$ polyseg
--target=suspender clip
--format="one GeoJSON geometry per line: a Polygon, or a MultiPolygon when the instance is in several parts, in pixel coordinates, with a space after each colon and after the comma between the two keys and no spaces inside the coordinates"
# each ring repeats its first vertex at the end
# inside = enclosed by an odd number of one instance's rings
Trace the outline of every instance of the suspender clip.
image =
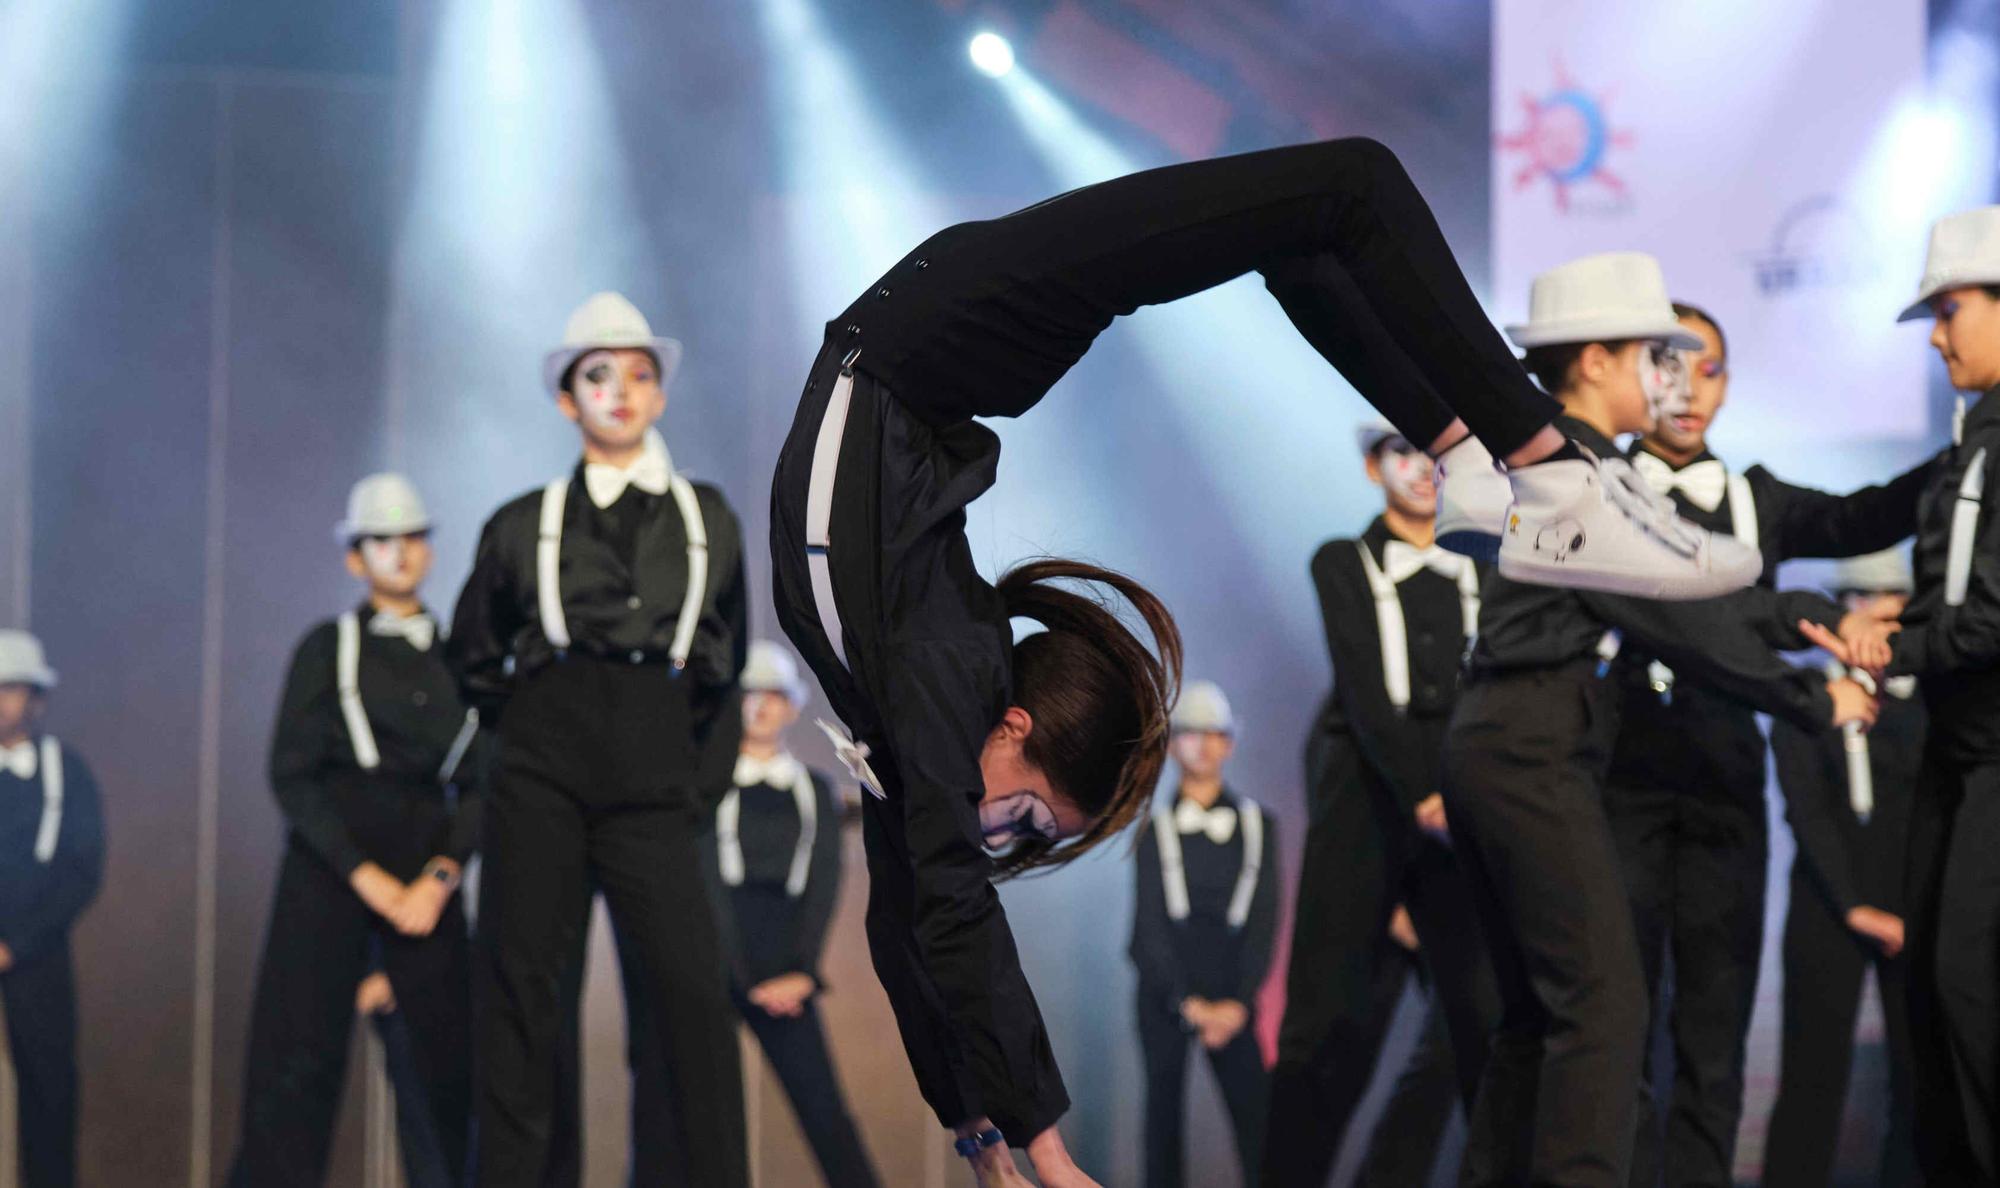
{"type": "Polygon", "coordinates": [[[849,352],[841,361],[841,370],[843,374],[851,376],[853,367],[861,356],[862,350],[859,346],[849,352]]]}

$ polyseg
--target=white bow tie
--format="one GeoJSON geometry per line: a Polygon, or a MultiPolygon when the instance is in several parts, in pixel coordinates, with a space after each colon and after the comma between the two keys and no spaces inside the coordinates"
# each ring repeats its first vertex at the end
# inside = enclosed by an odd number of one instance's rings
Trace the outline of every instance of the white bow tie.
{"type": "Polygon", "coordinates": [[[747,755],[739,755],[734,769],[733,782],[736,787],[741,788],[763,785],[789,789],[795,785],[801,770],[801,765],[791,754],[782,752],[766,760],[747,755]]]}
{"type": "Polygon", "coordinates": [[[31,740],[8,747],[0,747],[0,770],[8,771],[22,780],[31,780],[36,776],[38,768],[38,748],[31,740]]]}
{"type": "Polygon", "coordinates": [[[878,799],[887,799],[879,780],[867,761],[871,751],[867,744],[855,741],[839,728],[822,719],[816,719],[816,723],[835,748],[836,756],[849,773],[861,786],[878,799]]]}
{"type": "Polygon", "coordinates": [[[1693,504],[1704,511],[1714,511],[1719,505],[1727,488],[1728,472],[1718,459],[1706,459],[1676,470],[1663,460],[1647,452],[1639,451],[1630,458],[1631,463],[1654,491],[1665,494],[1678,490],[1693,504]]]}
{"type": "Polygon", "coordinates": [[[1178,803],[1174,812],[1174,820],[1177,831],[1183,834],[1203,833],[1216,845],[1227,844],[1236,831],[1237,813],[1229,806],[1220,804],[1206,808],[1191,800],[1182,799],[1178,803]]]}
{"type": "Polygon", "coordinates": [[[1384,548],[1383,571],[1392,583],[1399,584],[1426,568],[1454,582],[1458,580],[1468,559],[1460,554],[1452,553],[1436,545],[1420,548],[1401,540],[1391,539],[1386,542],[1384,548]]]}
{"type": "Polygon", "coordinates": [[[584,468],[585,485],[591,501],[599,508],[607,508],[619,498],[628,486],[636,486],[650,494],[661,495],[668,492],[673,471],[670,457],[663,439],[655,430],[647,430],[641,455],[628,467],[623,468],[601,463],[587,463],[584,468]]]}
{"type": "Polygon", "coordinates": [[[436,622],[428,613],[420,613],[404,617],[398,617],[380,611],[369,620],[368,628],[371,635],[382,637],[401,637],[418,650],[427,652],[436,640],[436,622]]]}

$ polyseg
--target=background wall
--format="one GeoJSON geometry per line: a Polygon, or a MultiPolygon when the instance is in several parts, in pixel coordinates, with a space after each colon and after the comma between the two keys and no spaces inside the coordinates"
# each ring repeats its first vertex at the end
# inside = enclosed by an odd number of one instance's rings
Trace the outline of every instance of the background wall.
{"type": "MultiPolygon", "coordinates": [[[[679,464],[729,493],[753,542],[766,533],[765,483],[824,319],[928,231],[1133,168],[1329,135],[1374,134],[1402,152],[1477,286],[1488,282],[1493,15],[1484,0],[1419,0],[1395,6],[1272,0],[895,0],[484,0],[303,2],[18,0],[0,15],[0,616],[43,634],[66,678],[51,725],[89,756],[107,792],[113,850],[104,895],[77,935],[84,1025],[86,1183],[214,1184],[235,1144],[248,1002],[282,831],[261,770],[279,684],[292,642],[355,595],[329,533],[351,481],[373,468],[404,468],[424,489],[440,525],[432,601],[448,611],[488,510],[569,464],[577,445],[535,378],[568,310],[591,290],[620,288],[690,349],[663,427],[679,464]],[[987,26],[1013,37],[1024,69],[995,83],[968,70],[965,39],[987,26]]],[[[1273,811],[1289,887],[1303,824],[1299,744],[1329,678],[1304,565],[1320,539],[1361,529],[1377,507],[1349,444],[1364,405],[1295,336],[1253,279],[1120,324],[1028,420],[1006,424],[1001,487],[972,510],[975,555],[995,570],[1032,552],[1078,553],[1134,573],[1169,600],[1189,637],[1189,676],[1221,680],[1247,725],[1232,779],[1273,811]]],[[[1065,1129],[1083,1161],[1119,1184],[1137,1181],[1140,1084],[1129,1015],[1129,876],[1120,850],[1005,892],[1077,1106],[1065,1129]]],[[[859,880],[850,880],[829,961],[835,1050],[888,1183],[945,1183],[944,1147],[913,1089],[859,939],[859,880]]],[[[609,948],[594,945],[586,1034],[591,1183],[619,1183],[623,1140],[622,1027],[609,948]]],[[[1875,436],[1803,446],[1726,437],[1786,473],[1835,484],[1878,472],[1937,437],[1935,403],[1918,379],[1909,391],[1826,396],[1916,403],[1906,439],[1875,436]]],[[[1993,98],[1976,36],[1990,5],[1935,4],[1932,56],[1965,111],[1993,98]]],[[[811,1182],[782,1100],[759,1071],[751,1087],[762,1184],[811,1182]]],[[[1190,1123],[1197,1183],[1233,1183],[1227,1133],[1206,1078],[1196,1076],[1190,1123]]],[[[335,1182],[364,1182],[361,1111],[346,1111],[335,1182]]],[[[1720,201],[1688,173],[1670,201],[1720,201]]],[[[767,590],[767,561],[751,549],[753,589],[767,590]]],[[[755,626],[775,630],[760,594],[755,626]]]]}

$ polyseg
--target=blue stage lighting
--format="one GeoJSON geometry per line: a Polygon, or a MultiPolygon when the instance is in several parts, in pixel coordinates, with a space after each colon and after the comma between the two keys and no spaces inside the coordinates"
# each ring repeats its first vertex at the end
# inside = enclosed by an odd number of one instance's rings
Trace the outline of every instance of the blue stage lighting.
{"type": "Polygon", "coordinates": [[[1015,55],[1010,43],[1000,35],[987,31],[974,36],[968,46],[969,57],[976,68],[990,77],[999,78],[1008,75],[1015,67],[1015,55]]]}

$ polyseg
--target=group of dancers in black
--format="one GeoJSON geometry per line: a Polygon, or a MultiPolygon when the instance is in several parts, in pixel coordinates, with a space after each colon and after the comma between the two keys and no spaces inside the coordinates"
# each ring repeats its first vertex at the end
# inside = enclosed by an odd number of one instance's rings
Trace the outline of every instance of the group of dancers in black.
{"type": "MultiPolygon", "coordinates": [[[[1539,277],[1512,349],[1483,314],[1422,198],[1386,147],[1354,138],[1175,166],[1113,180],[927,238],[829,323],[772,478],[771,597],[779,623],[825,695],[834,750],[861,791],[869,950],[921,1091],[980,1185],[1016,1184],[1088,1185],[1058,1126],[1071,1101],[994,884],[1138,835],[1138,1014],[1149,1079],[1148,1175],[1175,1183],[1174,1117],[1190,1044],[1201,1042],[1226,1089],[1248,1178],[1267,1184],[1321,1184],[1405,982],[1425,982],[1434,1020],[1367,1162],[1372,1183],[1414,1182],[1450,1100],[1466,1111],[1465,1184],[1727,1183],[1762,914],[1762,743],[1753,714],[1772,714],[1814,915],[1789,928],[1801,1065],[1828,1070],[1781,1102],[1804,1182],[1824,1182],[1836,1031],[1873,961],[1907,1044],[1909,1149],[1927,1184],[1995,1183],[2000,930],[2000,536],[1985,505],[2000,413],[1975,403],[1936,456],[1898,479],[1839,498],[1722,465],[1703,444],[1729,371],[1720,321],[1669,301],[1657,263],[1633,252],[1587,257],[1539,277]],[[1234,725],[1220,689],[1181,681],[1181,636],[1167,607],[1130,576],[1053,558],[982,576],[965,537],[965,507],[995,483],[1001,437],[980,419],[1025,415],[1116,317],[1256,271],[1302,336],[1387,419],[1362,432],[1364,464],[1386,493],[1381,518],[1313,559],[1336,680],[1308,744],[1311,803],[1278,1066],[1265,1082],[1252,1017],[1277,918],[1276,834],[1261,808],[1222,783],[1234,725]],[[1914,578],[1815,594],[1774,588],[1779,560],[1867,555],[1915,535],[1914,578]],[[1655,1027],[1674,1037],[1672,1082],[1647,1067],[1655,1027]],[[1778,655],[1815,646],[1827,662],[1795,667],[1778,655]],[[1154,806],[1170,751],[1179,793],[1154,806]]],[[[620,297],[602,293],[577,310],[542,379],[583,440],[577,467],[494,512],[446,633],[421,600],[430,525],[415,489],[392,475],[361,483],[337,537],[367,600],[309,633],[293,656],[270,774],[291,828],[258,984],[236,1185],[319,1183],[357,1000],[379,1018],[405,1085],[406,1166],[418,1182],[543,1185],[579,1174],[578,1001],[592,900],[609,907],[631,1023],[636,1183],[748,1183],[735,1019],[746,1018],[788,1083],[830,1181],[872,1183],[813,1016],[839,809],[781,745],[805,685],[770,653],[751,665],[743,538],[721,493],[682,474],[655,429],[681,352],[620,297]],[[474,847],[480,855],[476,904],[459,892],[474,847]]],[[[2000,207],[1942,219],[1916,305],[1960,391],[2000,387],[2000,207]]],[[[5,670],[0,746],[30,745],[47,684],[5,670]]],[[[8,904],[0,914],[1,993],[31,967],[8,904]]]]}

